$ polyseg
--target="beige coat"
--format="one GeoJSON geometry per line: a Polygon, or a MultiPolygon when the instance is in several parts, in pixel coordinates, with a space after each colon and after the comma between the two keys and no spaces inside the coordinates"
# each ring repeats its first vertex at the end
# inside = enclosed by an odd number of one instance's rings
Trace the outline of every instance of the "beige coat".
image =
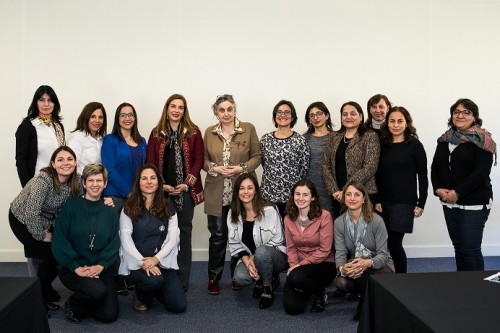
{"type": "MultiPolygon", "coordinates": [[[[204,137],[204,164],[203,168],[207,173],[205,181],[204,194],[205,199],[204,210],[207,215],[218,216],[222,216],[222,199],[224,178],[221,175],[213,176],[208,173],[210,163],[213,162],[220,166],[224,165],[222,156],[224,144],[218,134],[213,131],[216,126],[215,124],[206,129],[204,137]]],[[[239,126],[243,131],[234,135],[231,142],[231,148],[230,165],[238,165],[246,163],[249,172],[255,174],[255,169],[261,164],[261,153],[259,140],[255,128],[252,124],[244,122],[239,122],[239,126]]],[[[235,176],[232,180],[234,184],[235,176]]]]}
{"type": "MultiPolygon", "coordinates": [[[[377,189],[376,185],[375,176],[377,170],[380,152],[380,144],[378,135],[373,130],[367,130],[361,138],[356,134],[349,143],[346,149],[345,157],[346,161],[347,177],[348,182],[353,180],[360,181],[366,188],[369,194],[377,193],[377,189]]],[[[325,150],[325,154],[322,163],[322,170],[325,183],[327,190],[330,195],[337,191],[343,190],[337,185],[335,170],[335,158],[340,143],[344,136],[344,133],[334,132],[327,144],[325,150]]]]}

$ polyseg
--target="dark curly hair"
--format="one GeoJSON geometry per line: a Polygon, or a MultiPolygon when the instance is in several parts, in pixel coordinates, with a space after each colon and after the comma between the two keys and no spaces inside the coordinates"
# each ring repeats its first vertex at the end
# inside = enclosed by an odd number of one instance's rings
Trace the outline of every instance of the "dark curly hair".
{"type": "Polygon", "coordinates": [[[404,142],[408,142],[414,139],[418,139],[417,131],[413,124],[412,118],[408,110],[401,106],[393,106],[389,111],[386,117],[386,121],[382,125],[380,129],[381,131],[381,143],[386,144],[393,142],[393,138],[392,134],[389,129],[388,125],[389,123],[390,115],[395,112],[400,112],[405,119],[407,127],[404,132],[404,142]]]}
{"type": "Polygon", "coordinates": [[[286,205],[285,211],[292,221],[294,221],[298,218],[299,214],[298,208],[294,201],[294,194],[297,187],[302,186],[306,186],[310,190],[312,199],[309,210],[308,215],[308,219],[311,220],[320,217],[322,214],[322,210],[320,205],[319,198],[316,187],[310,180],[306,179],[302,179],[297,182],[291,189],[291,195],[286,205]]]}

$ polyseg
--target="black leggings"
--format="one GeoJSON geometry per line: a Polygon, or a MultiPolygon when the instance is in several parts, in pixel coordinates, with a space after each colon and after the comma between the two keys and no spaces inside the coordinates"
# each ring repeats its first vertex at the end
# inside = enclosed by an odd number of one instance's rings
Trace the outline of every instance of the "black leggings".
{"type": "Polygon", "coordinates": [[[406,233],[401,233],[388,230],[388,249],[392,257],[394,264],[396,273],[407,273],[407,258],[406,253],[403,247],[403,239],[406,233]]]}

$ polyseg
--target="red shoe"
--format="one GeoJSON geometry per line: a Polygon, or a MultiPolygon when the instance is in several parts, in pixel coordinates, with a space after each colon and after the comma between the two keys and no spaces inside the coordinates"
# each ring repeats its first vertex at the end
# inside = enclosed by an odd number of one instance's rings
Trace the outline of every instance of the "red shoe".
{"type": "Polygon", "coordinates": [[[237,284],[236,283],[233,279],[232,282],[232,290],[237,291],[239,291],[243,289],[243,287],[237,284]]]}
{"type": "Polygon", "coordinates": [[[212,295],[217,295],[220,293],[219,282],[216,280],[210,280],[208,284],[208,288],[207,289],[208,293],[212,295]]]}

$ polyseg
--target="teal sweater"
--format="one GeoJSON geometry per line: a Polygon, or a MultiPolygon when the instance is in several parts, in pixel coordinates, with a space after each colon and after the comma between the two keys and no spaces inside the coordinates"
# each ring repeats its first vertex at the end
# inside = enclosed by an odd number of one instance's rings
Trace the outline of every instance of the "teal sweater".
{"type": "Polygon", "coordinates": [[[60,268],[66,268],[74,273],[75,268],[86,266],[101,265],[106,269],[110,267],[117,260],[120,243],[119,234],[119,221],[118,216],[114,208],[106,206],[101,200],[96,202],[87,200],[81,197],[75,197],[67,200],[56,220],[52,244],[52,250],[60,268]],[[95,234],[93,251],[89,249],[91,234],[95,234]]]}

